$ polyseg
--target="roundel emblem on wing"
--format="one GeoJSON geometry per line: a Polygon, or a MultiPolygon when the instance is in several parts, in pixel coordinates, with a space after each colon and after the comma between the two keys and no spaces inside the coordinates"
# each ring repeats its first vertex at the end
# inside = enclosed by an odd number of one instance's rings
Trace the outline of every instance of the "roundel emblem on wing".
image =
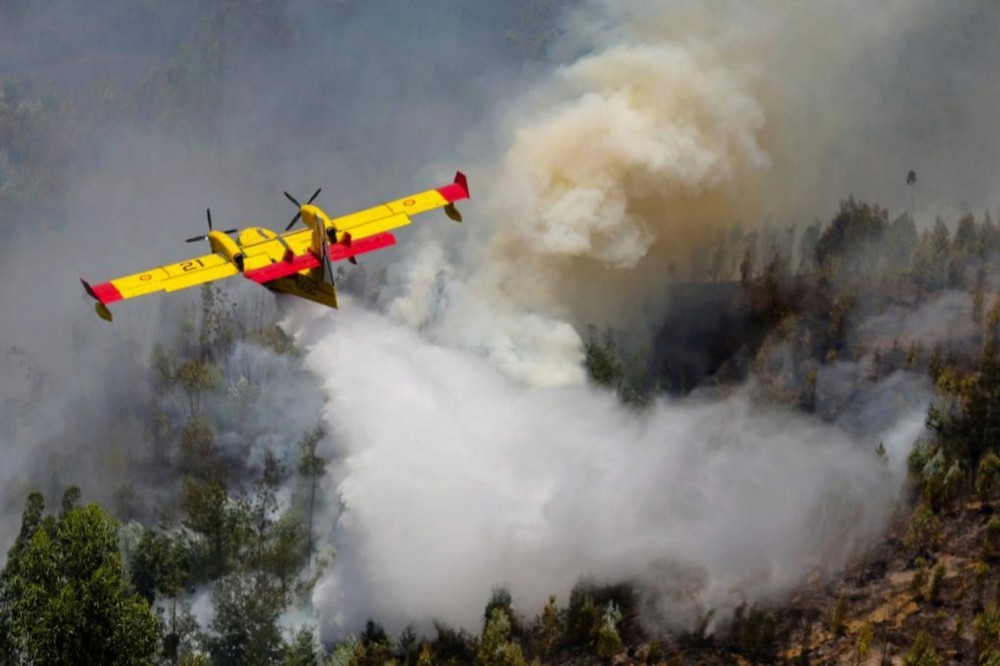
{"type": "Polygon", "coordinates": [[[411,206],[415,204],[416,203],[415,199],[411,198],[403,201],[403,205],[406,206],[411,206]]]}
{"type": "Polygon", "coordinates": [[[143,274],[138,278],[142,281],[148,281],[152,279],[152,276],[149,274],[143,274]]]}

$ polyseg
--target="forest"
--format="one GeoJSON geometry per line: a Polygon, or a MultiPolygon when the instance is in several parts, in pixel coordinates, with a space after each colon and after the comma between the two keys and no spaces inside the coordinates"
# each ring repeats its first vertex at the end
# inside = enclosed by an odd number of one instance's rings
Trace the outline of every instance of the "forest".
{"type": "MultiPolygon", "coordinates": [[[[581,579],[564,600],[553,595],[531,615],[517,611],[512,593],[499,580],[484,605],[478,633],[436,622],[431,631],[413,624],[395,636],[374,616],[350,635],[331,640],[304,609],[337,553],[330,544],[330,519],[341,501],[323,481],[339,461],[327,452],[322,398],[269,293],[245,298],[216,286],[203,286],[195,298],[162,305],[166,320],[144,358],[128,357],[128,384],[104,425],[107,437],[86,449],[115,482],[76,479],[72,453],[52,453],[44,473],[7,485],[3,498],[21,511],[0,575],[0,664],[420,664],[809,663],[1000,664],[1000,347],[1000,228],[989,210],[966,211],[930,221],[840,192],[841,206],[794,225],[725,221],[664,276],[671,305],[649,341],[637,342],[626,321],[580,322],[588,383],[617,395],[625,411],[639,418],[657,402],[695,403],[748,388],[753,406],[774,406],[831,423],[854,411],[858,392],[904,373],[927,382],[934,390],[922,437],[907,457],[908,488],[893,508],[889,533],[840,571],[816,573],[788,599],[735,602],[732,608],[704,608],[691,626],[649,623],[644,592],[636,582],[581,579]],[[278,406],[295,402],[299,406],[283,417],[278,406]]],[[[188,149],[222,148],[229,117],[218,88],[299,40],[293,3],[195,0],[174,3],[101,1],[92,20],[114,29],[122,73],[107,79],[85,73],[103,33],[51,23],[46,34],[57,52],[45,54],[24,46],[24,31],[68,3],[43,11],[34,3],[0,2],[0,239],[12,242],[27,233],[17,221],[32,218],[44,232],[58,235],[75,182],[100,164],[98,144],[126,124],[180,136],[188,149]]],[[[531,67],[552,37],[561,2],[527,2],[505,42],[518,62],[531,67]]],[[[5,362],[18,368],[22,397],[4,399],[0,433],[14,445],[18,420],[46,389],[32,352],[4,343],[5,362]]],[[[385,274],[341,275],[340,287],[360,304],[376,301],[385,274]]],[[[885,442],[870,441],[870,465],[888,466],[885,442]]]]}
{"type": "MultiPolygon", "coordinates": [[[[267,439],[270,425],[252,419],[278,357],[309,386],[294,343],[267,317],[242,314],[218,287],[203,286],[199,306],[182,308],[171,342],[153,345],[146,378],[149,392],[124,411],[141,420],[146,443],[126,462],[134,482],[119,486],[109,507],[83,503],[79,488],[66,488],[53,511],[38,491],[25,497],[20,533],[8,553],[2,579],[4,647],[11,663],[73,663],[76,654],[100,655],[106,663],[520,663],[576,660],[612,661],[625,652],[650,663],[698,657],[725,663],[737,656],[761,663],[784,657],[799,664],[834,640],[856,638],[859,660],[874,650],[917,655],[957,650],[991,664],[1000,635],[991,593],[1000,523],[989,511],[1000,492],[997,334],[1000,318],[994,263],[1000,243],[990,215],[960,217],[953,234],[942,219],[921,234],[906,215],[891,221],[882,207],[846,200],[828,223],[795,231],[724,234],[705,254],[724,257],[706,274],[677,279],[676,289],[696,290],[722,284],[730,292],[724,331],[742,325],[741,344],[725,357],[717,350],[710,371],[698,376],[667,358],[660,361],[619,351],[614,328],[592,328],[584,357],[589,378],[637,410],[666,395],[678,400],[707,384],[724,391],[754,377],[758,400],[815,413],[817,371],[846,357],[865,366],[861,382],[875,382],[900,370],[930,376],[938,395],[926,416],[930,436],[909,455],[912,492],[897,508],[900,538],[879,561],[862,562],[861,578],[897,559],[911,578],[904,593],[914,600],[902,630],[885,640],[886,617],[858,623],[846,592],[838,593],[829,619],[799,608],[739,607],[724,633],[705,636],[712,609],[690,633],[650,635],[639,619],[638,597],[627,583],[609,586],[583,580],[561,606],[555,596],[533,619],[515,615],[508,590],[498,586],[486,605],[479,637],[438,625],[435,635],[388,636],[374,617],[356,638],[322,647],[308,623],[293,630],[278,621],[284,611],[306,599],[330,552],[316,552],[315,515],[319,488],[328,461],[316,453],[324,434],[321,424],[297,433],[294,459],[281,460],[268,448],[255,460],[246,441],[267,439]],[[899,304],[911,309],[958,293],[968,303],[960,335],[929,346],[918,337],[865,338],[858,323],[899,304]],[[910,628],[944,613],[958,623],[952,644],[936,646],[926,633],[915,633],[912,647],[900,645],[910,628]],[[192,612],[192,591],[209,589],[213,613],[209,626],[200,626],[192,612]],[[971,520],[980,541],[955,554],[956,540],[945,536],[971,520]],[[772,362],[779,346],[790,350],[792,364],[772,362]],[[263,366],[249,349],[271,354],[263,366]]],[[[873,441],[871,465],[878,465],[885,448],[873,441]]],[[[938,663],[930,657],[915,657],[906,663],[938,663]]]]}

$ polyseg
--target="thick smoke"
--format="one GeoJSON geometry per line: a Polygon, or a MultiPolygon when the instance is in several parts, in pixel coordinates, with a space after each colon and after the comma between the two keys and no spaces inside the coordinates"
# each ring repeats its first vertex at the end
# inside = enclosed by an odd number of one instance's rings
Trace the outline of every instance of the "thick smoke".
{"type": "Polygon", "coordinates": [[[760,599],[789,588],[813,570],[832,574],[880,532],[893,508],[907,449],[923,426],[923,399],[913,397],[913,384],[894,387],[900,417],[856,440],[837,428],[778,410],[760,409],[740,394],[719,402],[658,403],[640,415],[620,405],[613,395],[587,387],[525,388],[477,355],[430,343],[378,314],[356,312],[333,323],[324,316],[294,324],[310,367],[320,375],[329,398],[326,409],[338,463],[326,491],[339,495],[344,507],[333,534],[338,553],[332,569],[318,586],[313,600],[326,627],[352,628],[371,615],[399,629],[409,621],[437,619],[475,630],[492,585],[508,584],[519,610],[535,614],[552,592],[565,602],[570,588],[582,576],[604,581],[634,581],[661,594],[650,599],[666,621],[677,626],[710,608],[725,608],[746,598],[760,599]],[[892,458],[886,465],[872,452],[879,437],[890,442],[892,458]]]}
{"type": "MultiPolygon", "coordinates": [[[[548,593],[564,595],[579,577],[641,582],[663,621],[685,623],[701,610],[785,593],[811,570],[835,571],[876,536],[891,513],[909,447],[921,432],[929,387],[906,374],[863,386],[861,366],[837,366],[822,374],[819,389],[824,407],[891,405],[882,416],[865,409],[831,427],[755,406],[743,395],[705,404],[659,402],[644,416],[626,412],[610,397],[581,386],[581,323],[609,321],[640,337],[654,330],[666,307],[665,285],[701,245],[732,223],[803,223],[851,192],[900,209],[909,203],[903,179],[911,166],[934,175],[918,203],[918,211],[959,209],[964,196],[989,200],[984,181],[948,170],[957,158],[939,138],[924,140],[937,112],[924,110],[930,53],[940,56],[935,71],[961,66],[980,85],[996,70],[982,39],[959,51],[954,31],[938,32],[938,21],[956,27],[999,18],[990,8],[940,9],[925,3],[844,3],[810,6],[635,2],[593,3],[565,16],[568,35],[552,50],[565,62],[507,104],[496,157],[473,170],[474,202],[465,244],[444,238],[455,230],[429,231],[396,267],[382,300],[394,324],[378,315],[290,322],[330,397],[327,413],[340,463],[329,488],[344,504],[333,534],[339,556],[313,597],[327,628],[350,629],[368,614],[392,623],[439,618],[475,630],[490,586],[506,583],[523,611],[535,613],[548,593]],[[870,452],[881,439],[891,456],[885,466],[870,452]],[[431,343],[404,329],[420,328],[431,343]]],[[[972,106],[953,131],[966,142],[983,135],[984,117],[972,106]]],[[[977,168],[997,171],[995,145],[980,151],[977,168]]]]}
{"type": "MultiPolygon", "coordinates": [[[[567,14],[565,35],[554,50],[567,61],[506,104],[495,159],[476,170],[483,200],[474,219],[490,231],[470,234],[469,245],[431,280],[413,278],[427,273],[408,266],[401,277],[403,296],[389,309],[409,324],[420,324],[442,340],[491,353],[513,374],[535,384],[576,381],[581,346],[569,344],[557,320],[575,325],[615,323],[642,344],[655,331],[669,303],[666,284],[692,267],[702,248],[736,223],[749,230],[764,224],[781,227],[812,222],[818,212],[835,210],[839,199],[851,195],[899,210],[917,203],[918,221],[926,225],[934,214],[994,203],[994,181],[1000,170],[1000,145],[992,140],[988,110],[1000,101],[992,82],[1000,52],[981,26],[1000,22],[997,6],[944,7],[925,2],[841,3],[788,7],[785,3],[597,2],[567,14]],[[908,191],[904,176],[911,167],[919,172],[919,183],[908,191]],[[542,365],[534,363],[537,348],[549,350],[542,365]],[[486,313],[491,326],[468,325],[486,313]]],[[[411,254],[406,260],[420,265],[427,255],[411,254]]]]}

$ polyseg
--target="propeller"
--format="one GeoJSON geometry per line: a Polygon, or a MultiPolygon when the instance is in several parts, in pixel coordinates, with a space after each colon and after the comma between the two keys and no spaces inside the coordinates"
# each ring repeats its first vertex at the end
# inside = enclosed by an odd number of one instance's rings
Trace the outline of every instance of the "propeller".
{"type": "MultiPolygon", "coordinates": [[[[195,242],[208,239],[208,235],[201,235],[186,239],[185,242],[195,242]]],[[[211,216],[210,209],[206,209],[206,213],[209,232],[213,231],[212,219],[211,216]]],[[[226,230],[222,233],[230,234],[239,231],[235,228],[233,229],[226,230]]]]}
{"type": "MultiPolygon", "coordinates": [[[[302,204],[286,191],[283,192],[284,196],[290,200],[297,208],[301,209],[302,204]]],[[[298,221],[301,215],[301,210],[298,211],[292,219],[290,223],[286,226],[285,232],[286,231],[290,230],[293,225],[298,221]]],[[[322,188],[318,188],[306,203],[307,206],[312,203],[320,193],[322,188]]]]}

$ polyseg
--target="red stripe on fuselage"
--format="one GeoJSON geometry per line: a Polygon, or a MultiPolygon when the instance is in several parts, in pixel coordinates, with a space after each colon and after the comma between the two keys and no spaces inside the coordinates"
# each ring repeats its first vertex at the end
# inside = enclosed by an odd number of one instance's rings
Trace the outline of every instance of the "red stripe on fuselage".
{"type": "Polygon", "coordinates": [[[259,284],[264,284],[273,280],[293,274],[305,269],[314,268],[320,265],[319,259],[310,253],[293,257],[261,268],[245,271],[243,276],[259,284]]]}
{"type": "MultiPolygon", "coordinates": [[[[392,233],[384,232],[356,240],[352,238],[347,242],[343,242],[332,245],[328,248],[329,256],[331,261],[336,261],[346,259],[361,254],[389,247],[395,244],[396,240],[392,233]]],[[[349,232],[345,232],[345,236],[350,236],[349,232]]]]}
{"type": "MultiPolygon", "coordinates": [[[[319,258],[310,252],[296,256],[288,260],[273,263],[268,266],[244,272],[244,276],[259,284],[264,284],[273,280],[288,276],[305,269],[318,268],[321,264],[319,258]]],[[[328,256],[331,261],[337,261],[349,258],[357,255],[395,245],[395,238],[391,233],[385,232],[358,240],[352,240],[349,247],[341,243],[328,245],[328,256]]]]}

